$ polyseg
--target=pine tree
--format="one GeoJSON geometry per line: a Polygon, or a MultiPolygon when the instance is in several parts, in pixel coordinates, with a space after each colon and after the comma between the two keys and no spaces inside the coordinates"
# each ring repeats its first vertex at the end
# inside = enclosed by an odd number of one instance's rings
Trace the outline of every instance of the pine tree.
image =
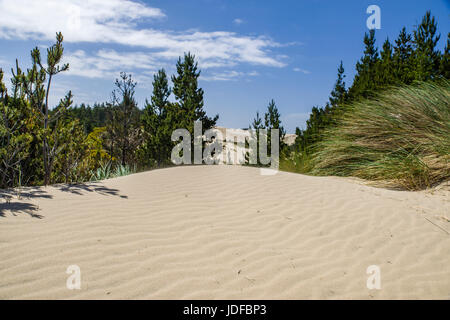
{"type": "Polygon", "coordinates": [[[3,72],[0,68],[0,165],[0,188],[15,187],[19,182],[17,178],[22,172],[22,168],[23,162],[29,154],[29,148],[32,140],[32,136],[28,131],[26,127],[29,122],[30,107],[23,96],[19,97],[8,97],[7,89],[3,81],[3,72]]]}
{"type": "Polygon", "coordinates": [[[116,88],[112,93],[112,101],[110,104],[110,119],[107,126],[108,137],[110,141],[110,151],[111,155],[117,154],[122,165],[131,164],[135,159],[134,154],[140,142],[139,113],[136,102],[134,97],[136,84],[132,79],[131,75],[121,72],[120,79],[116,79],[115,84],[116,88]]]}
{"type": "Polygon", "coordinates": [[[271,133],[270,129],[279,129],[279,145],[280,149],[284,149],[284,144],[285,130],[281,122],[281,116],[276,105],[274,100],[272,99],[269,103],[267,110],[264,117],[264,126],[267,131],[268,146],[271,146],[271,133]]]}
{"type": "Polygon", "coordinates": [[[250,128],[253,128],[255,130],[263,129],[264,127],[264,125],[261,118],[259,114],[259,111],[257,111],[256,116],[253,121],[251,125],[250,124],[250,128]]]}
{"type": "Polygon", "coordinates": [[[415,79],[423,81],[434,78],[439,74],[440,52],[436,50],[436,46],[441,36],[437,32],[437,24],[434,17],[431,16],[431,12],[427,11],[421,22],[414,31],[414,45],[415,49],[414,53],[415,71],[415,79]]]}
{"type": "Polygon", "coordinates": [[[150,103],[146,100],[146,105],[143,113],[142,120],[145,138],[145,143],[144,147],[145,151],[145,155],[144,163],[151,164],[154,160],[159,166],[169,159],[172,144],[170,139],[172,126],[167,122],[167,115],[170,109],[168,99],[171,93],[168,83],[168,79],[165,70],[161,69],[154,75],[153,88],[153,92],[150,103]]]}
{"type": "Polygon", "coordinates": [[[380,53],[380,59],[378,63],[377,78],[380,87],[391,85],[396,82],[394,70],[395,66],[394,66],[392,46],[387,38],[383,45],[382,51],[380,53]]]}
{"type": "Polygon", "coordinates": [[[412,39],[411,35],[406,32],[406,28],[404,26],[395,42],[393,58],[394,68],[395,77],[398,82],[406,84],[410,84],[414,79],[413,70],[414,68],[412,59],[413,51],[412,43],[412,39]]]}
{"type": "Polygon", "coordinates": [[[95,128],[99,127],[103,127],[106,125],[107,115],[107,107],[104,103],[100,104],[95,103],[92,107],[83,103],[78,106],[74,106],[68,110],[68,113],[72,119],[78,119],[80,123],[84,128],[84,133],[87,134],[91,133],[95,128]]]}
{"type": "Polygon", "coordinates": [[[39,48],[32,49],[31,55],[33,64],[31,69],[28,70],[27,74],[13,74],[16,84],[20,87],[20,91],[25,92],[28,100],[34,109],[39,113],[42,123],[42,152],[44,172],[44,184],[48,185],[50,182],[56,156],[61,150],[58,140],[53,138],[57,133],[59,119],[67,110],[72,104],[72,94],[70,90],[51,113],[48,99],[53,79],[56,75],[69,69],[69,64],[59,64],[62,60],[64,49],[62,45],[63,37],[61,33],[56,33],[56,43],[47,49],[47,67],[42,66],[41,55],[39,48]]]}
{"type": "Polygon", "coordinates": [[[345,72],[343,65],[343,64],[342,60],[338,68],[338,74],[336,82],[332,91],[330,95],[329,101],[331,106],[334,107],[338,106],[341,103],[345,101],[347,92],[345,86],[344,78],[345,78],[344,72],[345,72]]]}
{"type": "MultiPolygon", "coordinates": [[[[386,86],[398,84],[409,84],[416,80],[427,80],[439,77],[450,78],[449,52],[450,44],[450,32],[448,35],[447,44],[442,54],[435,48],[439,38],[435,20],[428,11],[414,32],[414,42],[412,36],[406,32],[406,28],[402,28],[393,47],[387,38],[379,55],[375,44],[375,31],[371,30],[364,38],[364,55],[356,64],[356,74],[352,85],[347,92],[346,103],[356,99],[369,97],[371,93],[381,89],[386,86]]],[[[296,148],[303,154],[311,152],[311,147],[321,139],[321,133],[325,128],[335,125],[336,121],[344,110],[335,108],[339,99],[341,71],[338,68],[338,78],[331,94],[330,100],[324,108],[313,107],[310,116],[307,121],[305,130],[297,130],[296,148]]]]}
{"type": "MultiPolygon", "coordinates": [[[[265,127],[262,119],[260,116],[259,111],[257,111],[256,116],[253,120],[252,124],[248,128],[253,130],[251,137],[251,138],[256,140],[257,144],[256,145],[256,149],[251,149],[247,155],[246,153],[246,161],[249,162],[250,157],[254,157],[254,158],[258,164],[259,162],[259,138],[260,134],[259,130],[261,129],[265,129],[265,127]]],[[[246,147],[251,147],[246,141],[246,147]]]]}
{"type": "Polygon", "coordinates": [[[184,55],[184,59],[179,58],[176,66],[177,74],[172,76],[173,88],[173,92],[180,108],[177,112],[176,117],[182,126],[182,128],[188,129],[192,134],[195,121],[201,121],[205,131],[215,125],[219,117],[217,114],[214,118],[208,118],[203,108],[204,104],[203,96],[204,94],[204,90],[198,87],[198,79],[200,75],[200,71],[198,69],[198,64],[195,60],[195,56],[188,53],[184,55]]]}
{"type": "Polygon", "coordinates": [[[442,55],[440,63],[440,75],[447,79],[450,79],[450,33],[449,31],[447,38],[447,43],[445,47],[444,52],[442,55]]]}
{"type": "Polygon", "coordinates": [[[368,35],[367,32],[364,37],[364,43],[365,47],[364,54],[360,61],[356,65],[356,70],[357,72],[352,86],[349,91],[349,93],[352,99],[361,96],[366,97],[372,91],[377,88],[376,73],[376,68],[379,58],[378,50],[375,45],[376,40],[375,37],[375,30],[371,29],[368,35]]]}
{"type": "Polygon", "coordinates": [[[162,116],[167,110],[165,109],[168,103],[168,100],[171,93],[171,89],[168,84],[168,79],[165,70],[161,69],[154,75],[153,88],[153,94],[151,98],[151,105],[158,116],[162,116]]]}

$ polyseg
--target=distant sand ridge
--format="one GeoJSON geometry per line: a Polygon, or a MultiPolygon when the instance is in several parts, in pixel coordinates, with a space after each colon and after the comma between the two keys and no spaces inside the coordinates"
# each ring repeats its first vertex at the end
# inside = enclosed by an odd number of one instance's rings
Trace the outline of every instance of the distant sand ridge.
{"type": "MultiPolygon", "coordinates": [[[[217,126],[212,129],[217,130],[222,134],[223,140],[223,163],[227,164],[238,165],[244,163],[246,154],[248,152],[248,148],[243,148],[238,145],[238,141],[243,141],[250,136],[249,131],[245,129],[239,129],[220,127],[217,126]]],[[[286,134],[283,140],[284,144],[285,143],[289,146],[294,144],[297,136],[296,134],[286,134]]]]}
{"type": "Polygon", "coordinates": [[[0,205],[0,299],[131,299],[337,299],[424,298],[450,299],[450,280],[449,191],[447,187],[421,192],[404,192],[373,188],[349,179],[306,176],[281,172],[273,176],[261,176],[255,167],[225,166],[189,166],[157,170],[80,186],[59,186],[23,189],[21,201],[15,196],[0,205]],[[81,268],[81,290],[68,290],[66,268],[75,264],[81,268]],[[371,265],[379,266],[381,273],[381,290],[368,290],[366,268],[371,265]]]}

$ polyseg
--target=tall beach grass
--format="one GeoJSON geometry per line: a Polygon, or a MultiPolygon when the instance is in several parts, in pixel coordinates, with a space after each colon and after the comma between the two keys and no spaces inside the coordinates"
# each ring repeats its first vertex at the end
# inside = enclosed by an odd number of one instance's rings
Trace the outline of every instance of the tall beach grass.
{"type": "Polygon", "coordinates": [[[338,126],[325,131],[322,140],[315,147],[312,159],[313,165],[312,174],[321,175],[353,176],[374,181],[384,186],[412,190],[418,190],[433,186],[450,178],[450,82],[444,80],[439,82],[429,83],[417,83],[413,85],[389,89],[371,99],[357,102],[347,107],[338,126]]]}

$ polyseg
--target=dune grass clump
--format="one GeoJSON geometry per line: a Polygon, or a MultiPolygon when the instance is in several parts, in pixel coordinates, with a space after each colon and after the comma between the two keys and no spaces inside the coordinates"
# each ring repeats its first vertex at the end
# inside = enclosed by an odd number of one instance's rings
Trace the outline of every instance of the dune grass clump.
{"type": "Polygon", "coordinates": [[[111,166],[108,162],[107,164],[101,164],[99,168],[92,172],[91,177],[91,181],[96,181],[105,180],[111,177],[111,166]]]}
{"type": "Polygon", "coordinates": [[[131,167],[128,165],[117,165],[113,173],[113,177],[117,177],[126,176],[137,172],[135,167],[131,167]]]}
{"type": "Polygon", "coordinates": [[[304,174],[308,174],[311,172],[313,163],[310,155],[305,152],[296,152],[292,152],[288,155],[280,155],[280,170],[284,171],[304,174]]]}
{"type": "Polygon", "coordinates": [[[120,164],[113,168],[112,168],[110,163],[106,163],[108,164],[103,164],[98,168],[94,171],[92,172],[91,177],[91,181],[99,181],[108,179],[118,177],[129,175],[137,172],[135,167],[131,167],[128,165],[122,165],[120,164]]]}
{"type": "Polygon", "coordinates": [[[375,181],[385,186],[411,190],[419,190],[433,186],[450,178],[450,82],[444,80],[439,82],[429,83],[422,83],[390,89],[368,100],[359,101],[347,107],[337,126],[325,131],[322,139],[315,147],[313,158],[314,167],[311,174],[324,175],[352,176],[375,181]]]}

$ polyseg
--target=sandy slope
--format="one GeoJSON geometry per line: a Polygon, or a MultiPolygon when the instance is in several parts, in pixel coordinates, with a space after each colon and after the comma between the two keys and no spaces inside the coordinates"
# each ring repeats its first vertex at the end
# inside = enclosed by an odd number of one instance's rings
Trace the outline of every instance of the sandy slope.
{"type": "Polygon", "coordinates": [[[311,177],[281,172],[275,176],[260,176],[258,169],[233,166],[202,166],[197,167],[180,167],[143,173],[79,187],[55,187],[27,189],[22,196],[29,198],[0,204],[0,283],[0,298],[75,298],[98,299],[121,298],[184,298],[229,299],[262,298],[267,299],[340,298],[431,298],[450,299],[450,223],[439,217],[449,215],[449,193],[445,190],[411,193],[372,188],[347,179],[311,177]],[[66,285],[66,267],[75,264],[81,267],[82,290],[67,290],[66,285]],[[381,290],[368,290],[366,269],[370,264],[381,267],[381,290]]]}

